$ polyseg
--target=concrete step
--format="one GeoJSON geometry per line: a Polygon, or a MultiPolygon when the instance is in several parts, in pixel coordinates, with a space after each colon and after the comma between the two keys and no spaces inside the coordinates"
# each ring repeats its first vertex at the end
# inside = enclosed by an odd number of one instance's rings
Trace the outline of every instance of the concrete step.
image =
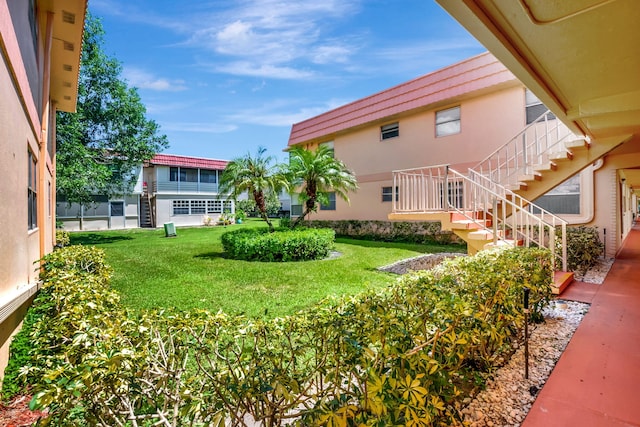
{"type": "Polygon", "coordinates": [[[554,274],[554,282],[551,287],[553,295],[560,295],[574,280],[574,272],[568,272],[556,271],[554,274]]]}
{"type": "Polygon", "coordinates": [[[563,161],[572,160],[573,158],[573,153],[569,151],[561,151],[554,153],[550,153],[548,156],[550,160],[555,162],[559,161],[563,161]]]}
{"type": "Polygon", "coordinates": [[[546,162],[532,166],[532,169],[537,172],[557,171],[557,164],[553,162],[549,161],[550,162],[546,162]]]}

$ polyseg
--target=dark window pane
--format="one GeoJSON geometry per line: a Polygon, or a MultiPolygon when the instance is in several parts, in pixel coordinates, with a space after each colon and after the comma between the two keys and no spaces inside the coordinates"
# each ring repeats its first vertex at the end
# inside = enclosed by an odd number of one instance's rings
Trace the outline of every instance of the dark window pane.
{"type": "Polygon", "coordinates": [[[122,202],[111,202],[110,204],[110,208],[111,216],[114,217],[119,217],[124,216],[124,203],[122,202]]]}

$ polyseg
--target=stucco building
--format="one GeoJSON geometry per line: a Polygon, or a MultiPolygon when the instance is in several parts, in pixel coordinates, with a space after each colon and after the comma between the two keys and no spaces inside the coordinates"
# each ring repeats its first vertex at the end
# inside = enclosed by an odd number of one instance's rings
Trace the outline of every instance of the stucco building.
{"type": "Polygon", "coordinates": [[[83,0],[51,1],[14,1],[0,0],[0,47],[2,62],[0,66],[0,184],[2,199],[0,206],[0,318],[0,373],[7,362],[9,339],[18,328],[37,289],[37,260],[53,249],[55,237],[55,127],[57,110],[72,112],[76,109],[78,78],[82,39],[87,2],[83,0]]]}
{"type": "Polygon", "coordinates": [[[75,203],[68,203],[62,195],[57,204],[57,218],[66,230],[94,230],[162,227],[164,223],[172,222],[177,226],[194,226],[203,225],[204,218],[209,217],[214,224],[224,212],[232,213],[235,209],[234,202],[219,192],[219,179],[228,162],[223,160],[167,154],[158,154],[146,164],[140,166],[134,174],[135,178],[132,191],[110,199],[103,195],[94,195],[94,202],[86,205],[75,203]]]}
{"type": "MultiPolygon", "coordinates": [[[[523,141],[545,140],[545,144],[530,141],[527,155],[539,163],[511,171],[508,181],[498,182],[507,175],[495,170],[492,177],[499,184],[563,219],[570,225],[584,224],[598,226],[609,256],[613,256],[630,227],[637,207],[636,197],[624,177],[636,172],[628,169],[637,159],[629,144],[614,150],[623,140],[612,140],[598,145],[573,128],[569,128],[553,114],[545,115],[546,105],[491,53],[485,53],[330,111],[292,126],[288,147],[301,146],[312,149],[321,144],[333,145],[335,156],[344,162],[357,176],[359,190],[350,194],[350,205],[339,198],[312,215],[311,219],[414,220],[439,220],[445,228],[454,228],[433,204],[427,207],[428,198],[441,204],[442,200],[456,198],[463,214],[472,208],[461,209],[475,191],[459,177],[449,179],[448,185],[418,178],[434,171],[454,170],[466,176],[468,169],[482,164],[514,162],[523,166],[523,155],[510,146],[523,146],[523,141]],[[537,152],[552,139],[556,142],[551,154],[537,152]],[[434,185],[435,193],[424,189],[434,185]],[[508,160],[492,157],[510,156],[508,160]],[[411,181],[400,177],[412,176],[411,181]]],[[[477,243],[478,248],[494,238],[488,230],[477,243]]],[[[528,207],[529,213],[540,213],[540,209],[528,207]]],[[[292,213],[299,213],[293,201],[292,213]]]]}

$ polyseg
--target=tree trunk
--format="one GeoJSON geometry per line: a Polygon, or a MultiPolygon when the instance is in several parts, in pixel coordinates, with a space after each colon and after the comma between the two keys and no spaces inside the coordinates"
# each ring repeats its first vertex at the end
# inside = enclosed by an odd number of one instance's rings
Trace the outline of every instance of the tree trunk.
{"type": "Polygon", "coordinates": [[[254,191],[253,194],[254,200],[263,220],[267,223],[270,232],[274,232],[274,227],[267,215],[265,200],[263,192],[259,191],[254,191]]]}

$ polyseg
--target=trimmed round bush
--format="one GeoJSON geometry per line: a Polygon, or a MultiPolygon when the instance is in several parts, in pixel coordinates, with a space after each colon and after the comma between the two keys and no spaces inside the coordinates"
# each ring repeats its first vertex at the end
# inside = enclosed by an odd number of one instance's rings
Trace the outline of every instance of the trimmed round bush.
{"type": "Polygon", "coordinates": [[[303,228],[295,230],[280,228],[271,233],[266,229],[241,229],[224,233],[221,237],[223,248],[231,258],[243,260],[273,262],[301,261],[322,259],[328,256],[335,238],[335,232],[330,229],[311,229],[303,228]]]}

